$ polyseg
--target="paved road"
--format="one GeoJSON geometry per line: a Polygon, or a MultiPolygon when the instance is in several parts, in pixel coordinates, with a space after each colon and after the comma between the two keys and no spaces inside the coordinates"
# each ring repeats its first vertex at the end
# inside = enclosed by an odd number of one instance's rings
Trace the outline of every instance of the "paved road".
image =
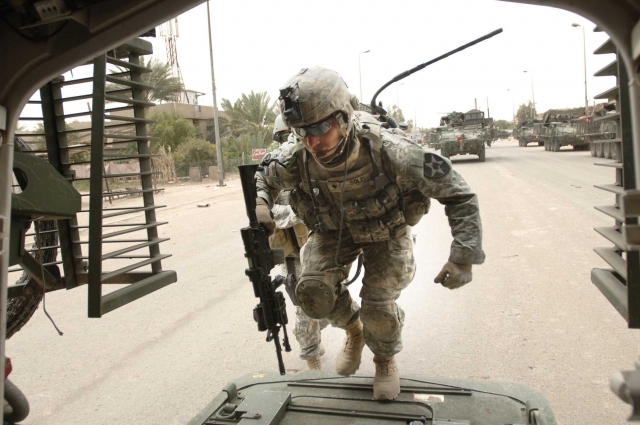
{"type": "MultiPolygon", "coordinates": [[[[546,152],[540,147],[519,148],[516,142],[500,141],[487,151],[487,162],[480,163],[472,157],[454,160],[454,164],[480,196],[487,263],[474,269],[474,281],[462,290],[450,291],[434,284],[432,279],[446,260],[451,239],[443,209],[438,203],[415,229],[418,270],[415,280],[398,301],[405,309],[404,350],[398,357],[401,372],[443,377],[511,380],[527,383],[547,396],[561,424],[622,424],[630,409],[609,393],[608,378],[613,372],[630,368],[637,359],[640,339],[590,282],[590,269],[605,265],[591,249],[605,243],[591,228],[611,223],[592,206],[613,203],[613,197],[593,188],[594,183],[613,183],[613,169],[595,166],[588,152],[546,152]]],[[[250,314],[256,300],[243,272],[245,265],[238,229],[246,223],[238,181],[231,180],[225,189],[209,185],[173,187],[159,198],[170,207],[159,215],[170,222],[161,232],[172,239],[162,250],[174,253],[164,268],[178,270],[179,282],[95,321],[86,318],[86,288],[47,295],[47,308],[65,334],[59,338],[40,309],[29,324],[6,344],[14,366],[13,379],[29,395],[33,412],[26,424],[185,424],[233,377],[276,367],[274,350],[256,330],[250,314]],[[211,208],[197,208],[194,201],[210,197],[211,208]]],[[[323,363],[331,370],[342,340],[342,331],[330,328],[322,334],[327,352],[323,363]]],[[[285,355],[287,369],[302,369],[305,364],[293,353],[285,355]]],[[[373,373],[372,355],[366,348],[361,372],[373,373]]],[[[356,297],[360,287],[354,283],[352,293],[356,297]]]]}

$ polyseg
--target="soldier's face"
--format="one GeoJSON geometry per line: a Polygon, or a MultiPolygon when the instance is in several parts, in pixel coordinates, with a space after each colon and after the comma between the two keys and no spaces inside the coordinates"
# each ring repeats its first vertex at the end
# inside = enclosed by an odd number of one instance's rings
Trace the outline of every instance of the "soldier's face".
{"type": "Polygon", "coordinates": [[[301,138],[301,141],[309,153],[310,153],[315,157],[321,160],[326,157],[331,156],[341,140],[343,136],[336,121],[332,117],[331,121],[331,129],[323,135],[319,136],[315,136],[309,133],[303,138],[301,138]]]}

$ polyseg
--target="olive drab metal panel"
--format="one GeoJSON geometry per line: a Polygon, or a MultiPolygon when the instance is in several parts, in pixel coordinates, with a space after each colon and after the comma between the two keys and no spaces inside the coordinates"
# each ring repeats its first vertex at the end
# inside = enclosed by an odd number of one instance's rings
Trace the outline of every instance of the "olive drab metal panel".
{"type": "MultiPolygon", "coordinates": [[[[622,209],[622,196],[626,190],[634,190],[636,186],[633,167],[631,121],[629,115],[630,108],[628,91],[618,89],[622,86],[626,87],[629,81],[625,68],[619,60],[614,44],[609,39],[595,50],[593,54],[615,54],[614,60],[593,75],[598,76],[615,76],[618,84],[593,98],[608,101],[607,107],[598,114],[594,113],[587,119],[581,122],[580,132],[590,142],[592,156],[611,160],[604,162],[598,162],[594,165],[613,168],[614,182],[595,186],[613,195],[613,205],[594,206],[597,210],[608,216],[612,221],[612,226],[598,227],[594,228],[610,245],[597,247],[595,251],[611,267],[607,269],[594,268],[591,273],[591,280],[626,320],[631,328],[640,328],[640,309],[636,303],[630,302],[632,288],[640,282],[640,257],[638,251],[629,250],[624,237],[624,226],[637,225],[637,218],[625,216],[622,209]]],[[[597,32],[601,30],[597,27],[593,30],[597,32]]]]}
{"type": "MultiPolygon", "coordinates": [[[[153,88],[143,82],[142,75],[152,70],[142,64],[141,57],[152,53],[151,44],[141,39],[135,39],[96,58],[84,67],[92,67],[92,76],[81,78],[56,78],[45,85],[29,102],[20,119],[23,125],[42,123],[43,132],[23,132],[19,134],[31,155],[46,157],[53,170],[80,192],[82,203],[75,215],[57,220],[50,233],[55,233],[57,242],[51,246],[41,246],[32,251],[49,251],[57,261],[50,261],[52,255],[35,258],[50,258],[45,265],[58,284],[47,286],[46,291],[64,288],[69,289],[85,284],[89,286],[88,317],[98,317],[177,280],[175,271],[163,271],[161,261],[171,255],[161,253],[159,245],[168,239],[159,237],[158,227],[167,223],[157,221],[155,211],[165,206],[155,204],[153,194],[163,190],[154,187],[154,170],[149,145],[154,138],[147,135],[147,125],[154,122],[145,117],[145,109],[151,105],[144,93],[153,88]],[[102,296],[103,284],[128,284],[120,289],[102,296]],[[29,105],[39,105],[41,117],[34,107],[29,105]]],[[[30,278],[26,283],[9,287],[9,298],[24,296],[24,289],[34,284],[30,278]]],[[[34,244],[35,231],[23,232],[23,244],[34,244]]],[[[23,265],[10,271],[32,273],[23,265]]]]}

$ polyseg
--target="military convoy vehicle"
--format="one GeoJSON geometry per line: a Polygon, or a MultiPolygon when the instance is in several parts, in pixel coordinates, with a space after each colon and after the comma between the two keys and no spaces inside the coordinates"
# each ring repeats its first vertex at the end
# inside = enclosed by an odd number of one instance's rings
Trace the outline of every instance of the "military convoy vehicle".
{"type": "Polygon", "coordinates": [[[539,119],[534,119],[532,120],[528,120],[521,123],[513,130],[513,137],[517,139],[520,147],[525,147],[531,143],[537,143],[540,147],[543,143],[540,139],[541,128],[539,119]]]}
{"type": "MultiPolygon", "coordinates": [[[[66,1],[60,17],[36,13],[33,3],[19,0],[0,9],[3,22],[19,22],[25,14],[30,21],[30,36],[19,33],[15,26],[0,25],[0,48],[4,65],[0,69],[0,200],[0,242],[9,248],[0,252],[0,308],[0,360],[4,360],[4,342],[8,263],[15,235],[24,235],[25,227],[11,225],[12,208],[23,207],[22,213],[36,215],[31,219],[41,219],[45,211],[58,225],[59,245],[73,254],[75,246],[69,232],[79,228],[69,217],[75,216],[74,205],[63,205],[55,200],[55,194],[64,193],[75,200],[66,180],[72,176],[62,172],[59,166],[67,162],[68,146],[61,146],[57,138],[67,132],[47,130],[57,143],[46,143],[50,162],[62,150],[61,162],[51,165],[58,176],[40,160],[36,166],[31,154],[14,155],[14,136],[20,112],[32,93],[76,64],[102,57],[106,61],[118,60],[137,72],[143,71],[134,60],[117,57],[114,49],[144,31],[199,4],[203,0],[150,0],[140,9],[133,0],[66,1]],[[22,159],[25,173],[41,181],[52,196],[39,205],[41,211],[28,211],[24,204],[11,202],[13,171],[22,159]],[[115,52],[109,59],[104,55],[109,51],[115,52]],[[49,180],[36,178],[46,174],[49,180]],[[60,20],[70,24],[60,27],[60,20]]],[[[267,373],[252,373],[227,385],[190,424],[199,424],[386,423],[447,425],[494,424],[552,425],[556,423],[548,404],[541,395],[521,385],[484,380],[429,379],[407,375],[402,377],[402,393],[398,400],[382,404],[371,400],[371,376],[345,378],[322,372],[305,372],[290,377],[267,373]]],[[[640,267],[636,230],[640,204],[634,189],[640,175],[640,164],[634,163],[633,151],[640,148],[640,88],[628,82],[637,79],[636,61],[640,56],[635,29],[640,17],[640,5],[626,0],[610,0],[605,12],[598,0],[521,0],[520,2],[560,7],[580,14],[602,25],[614,37],[597,50],[601,53],[619,53],[611,68],[618,79],[617,86],[601,96],[619,99],[617,110],[617,137],[605,143],[620,143],[625,161],[603,164],[616,170],[616,183],[602,188],[615,194],[616,203],[602,212],[616,218],[615,228],[601,229],[601,233],[615,245],[599,252],[612,268],[592,270],[592,281],[634,329],[640,327],[640,294],[637,290],[640,267]]],[[[106,299],[101,294],[101,285],[111,283],[109,274],[102,271],[103,252],[98,243],[103,237],[101,223],[102,213],[102,178],[92,179],[96,190],[89,207],[93,214],[85,228],[94,239],[97,252],[91,251],[86,259],[81,253],[76,260],[89,260],[89,271],[62,255],[62,271],[77,284],[89,283],[89,303],[96,317],[173,281],[175,274],[162,275],[159,267],[129,275],[128,290],[106,299]]],[[[635,408],[631,420],[640,420],[640,371],[624,371],[611,380],[616,395],[635,408]]],[[[138,148],[137,158],[149,158],[143,146],[147,140],[144,127],[148,120],[136,114],[127,116],[139,131],[131,135],[138,148]]],[[[42,256],[35,255],[36,266],[44,275],[38,285],[44,290],[50,285],[67,284],[53,273],[42,256]]],[[[137,209],[147,215],[142,230],[156,229],[160,224],[146,214],[155,209],[144,181],[141,188],[145,204],[137,209]]],[[[108,154],[97,148],[90,162],[99,169],[108,154]]],[[[104,88],[105,70],[98,66],[97,86],[104,88]]],[[[144,248],[159,244],[158,236],[148,235],[144,248]]],[[[95,135],[96,147],[104,144],[104,127],[95,135]]],[[[8,398],[11,386],[0,379],[0,390],[8,398]]],[[[144,90],[144,85],[132,77],[128,86],[144,90]]],[[[93,113],[97,120],[104,119],[104,111],[93,107],[93,113]]],[[[151,251],[149,255],[155,264],[165,257],[151,251]]],[[[29,257],[19,257],[27,268],[34,266],[29,257]]],[[[136,97],[131,96],[133,106],[143,106],[136,97]]],[[[50,232],[48,228],[36,226],[37,232],[50,232]]],[[[6,423],[16,423],[15,418],[5,416],[6,423]]],[[[131,251],[124,251],[111,254],[116,258],[131,251]]],[[[148,176],[151,171],[142,169],[141,173],[148,176]]],[[[118,273],[125,275],[136,267],[118,273]]]]}
{"type": "Polygon", "coordinates": [[[512,130],[504,129],[499,129],[494,127],[493,130],[493,140],[506,139],[512,136],[512,130]]]}
{"type": "Polygon", "coordinates": [[[574,150],[587,150],[589,147],[589,142],[583,138],[578,133],[578,129],[579,117],[584,114],[584,108],[574,108],[572,109],[550,110],[545,113],[539,128],[540,136],[546,151],[552,151],[557,152],[564,146],[572,146],[574,150]]]}
{"type": "Polygon", "coordinates": [[[481,162],[485,161],[485,152],[486,146],[490,146],[494,139],[493,132],[493,118],[484,118],[484,112],[476,109],[472,109],[466,113],[456,112],[452,112],[442,117],[440,121],[440,126],[435,129],[435,132],[430,134],[430,139],[428,146],[440,151],[441,155],[447,158],[457,155],[464,155],[469,154],[478,156],[481,162]]]}
{"type": "Polygon", "coordinates": [[[577,132],[578,136],[590,145],[591,155],[595,157],[620,160],[622,156],[621,135],[622,130],[618,128],[618,121],[619,113],[617,110],[617,101],[614,99],[608,102],[595,105],[590,114],[579,118],[577,124],[577,132]]]}

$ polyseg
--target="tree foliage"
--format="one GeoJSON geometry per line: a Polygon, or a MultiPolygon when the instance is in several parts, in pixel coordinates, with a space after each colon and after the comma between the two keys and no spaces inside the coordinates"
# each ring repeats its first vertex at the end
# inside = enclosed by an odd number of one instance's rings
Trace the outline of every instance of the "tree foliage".
{"type": "MultiPolygon", "coordinates": [[[[148,102],[160,103],[165,102],[175,102],[180,93],[184,91],[184,86],[178,77],[173,75],[172,69],[170,65],[155,58],[153,58],[147,63],[144,62],[144,58],[140,57],[141,65],[150,68],[152,72],[142,74],[142,82],[154,88],[144,92],[144,100],[148,102]]],[[[107,83],[107,91],[126,89],[130,87],[120,85],[113,83],[107,83]]],[[[123,97],[131,97],[130,93],[123,95],[123,97]]],[[[122,71],[126,71],[124,68],[122,71]]]]}
{"type": "Polygon", "coordinates": [[[500,119],[502,120],[495,120],[494,123],[494,127],[501,130],[510,129],[514,128],[513,122],[511,121],[504,120],[500,119]]]}
{"type": "Polygon", "coordinates": [[[274,101],[273,104],[266,92],[256,93],[252,91],[249,95],[244,94],[232,104],[228,99],[223,99],[221,105],[230,120],[220,123],[220,129],[224,155],[225,158],[241,158],[243,152],[249,157],[252,149],[259,148],[273,149],[272,138],[273,125],[278,112],[274,101]]]}
{"type": "Polygon", "coordinates": [[[179,145],[175,152],[175,160],[180,163],[187,163],[193,166],[197,166],[203,162],[209,162],[213,163],[216,157],[216,149],[214,145],[203,139],[192,138],[185,141],[179,145]]]}
{"type": "Polygon", "coordinates": [[[405,117],[401,109],[396,105],[392,105],[389,109],[388,111],[388,115],[392,117],[397,123],[405,122],[405,117]]]}
{"type": "Polygon", "coordinates": [[[255,93],[252,90],[250,94],[244,94],[232,104],[228,99],[222,99],[221,106],[229,117],[229,129],[232,136],[238,136],[244,133],[249,132],[256,134],[261,130],[267,127],[272,127],[277,115],[275,103],[271,103],[270,97],[267,92],[255,93]]]}
{"type": "Polygon", "coordinates": [[[152,69],[151,73],[142,74],[142,81],[154,88],[144,93],[149,102],[171,102],[176,100],[178,95],[184,91],[184,86],[178,77],[174,76],[170,64],[162,62],[156,58],[152,58],[146,65],[142,64],[152,69]]]}
{"type": "Polygon", "coordinates": [[[408,126],[407,133],[412,133],[414,129],[414,121],[411,119],[406,122],[406,123],[408,126]]]}
{"type": "Polygon", "coordinates": [[[518,122],[522,123],[522,122],[536,118],[537,112],[535,106],[530,100],[527,104],[521,104],[518,109],[516,115],[518,122]]]}
{"type": "Polygon", "coordinates": [[[150,134],[160,139],[152,142],[151,148],[153,152],[157,152],[159,147],[162,146],[166,149],[171,149],[174,153],[181,144],[196,137],[196,129],[194,125],[178,113],[157,112],[149,117],[157,122],[150,125],[150,134]]]}

